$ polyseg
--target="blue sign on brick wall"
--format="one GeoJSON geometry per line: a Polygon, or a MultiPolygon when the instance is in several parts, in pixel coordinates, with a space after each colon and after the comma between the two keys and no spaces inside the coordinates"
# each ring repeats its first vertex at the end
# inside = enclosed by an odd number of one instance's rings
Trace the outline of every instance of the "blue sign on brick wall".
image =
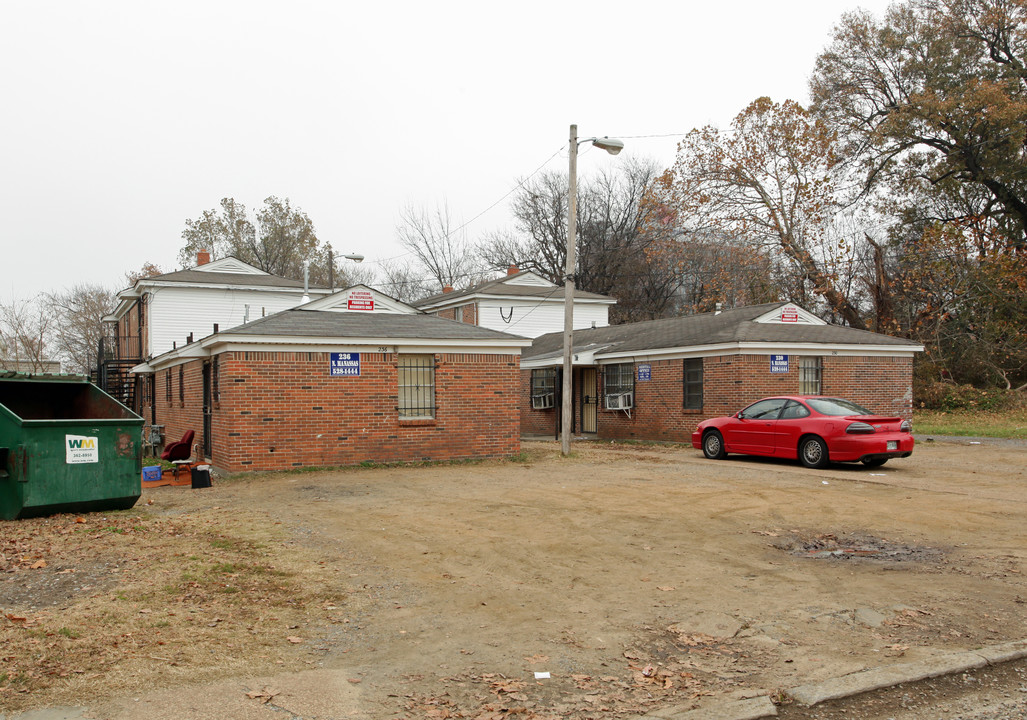
{"type": "Polygon", "coordinates": [[[360,353],[330,353],[330,376],[360,376],[360,353]]]}
{"type": "Polygon", "coordinates": [[[637,366],[637,381],[649,381],[651,378],[651,365],[647,364],[641,364],[637,366]]]}
{"type": "Polygon", "coordinates": [[[770,355],[770,373],[787,373],[789,370],[789,355],[770,355]]]}

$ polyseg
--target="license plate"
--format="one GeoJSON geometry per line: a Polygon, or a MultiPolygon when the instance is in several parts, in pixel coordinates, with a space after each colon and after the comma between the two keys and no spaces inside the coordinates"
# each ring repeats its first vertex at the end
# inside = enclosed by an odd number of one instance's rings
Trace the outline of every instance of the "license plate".
{"type": "Polygon", "coordinates": [[[891,451],[892,450],[897,450],[898,448],[898,441],[887,441],[887,450],[891,451]]]}

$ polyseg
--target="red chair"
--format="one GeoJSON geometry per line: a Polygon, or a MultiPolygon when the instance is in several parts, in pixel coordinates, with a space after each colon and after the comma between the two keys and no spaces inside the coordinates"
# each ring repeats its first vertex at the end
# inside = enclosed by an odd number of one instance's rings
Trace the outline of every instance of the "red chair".
{"type": "Polygon", "coordinates": [[[171,443],[166,446],[160,458],[167,461],[187,460],[191,457],[192,451],[192,442],[195,434],[193,430],[189,430],[184,435],[180,441],[171,443]]]}
{"type": "Polygon", "coordinates": [[[161,456],[162,460],[173,462],[175,465],[174,475],[177,482],[179,472],[183,465],[189,465],[192,452],[192,443],[195,434],[193,430],[188,430],[184,435],[180,441],[171,443],[166,446],[161,456]]]}

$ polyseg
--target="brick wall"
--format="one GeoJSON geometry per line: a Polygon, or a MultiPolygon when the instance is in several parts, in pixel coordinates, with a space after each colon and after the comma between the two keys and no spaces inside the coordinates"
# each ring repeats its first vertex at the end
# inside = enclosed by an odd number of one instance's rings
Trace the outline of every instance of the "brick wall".
{"type": "Polygon", "coordinates": [[[147,315],[149,308],[144,300],[137,299],[117,324],[118,332],[118,358],[140,359],[146,357],[148,353],[147,326],[148,319],[147,315]],[[144,325],[140,326],[140,308],[142,308],[143,320],[144,325]]]}
{"type": "MultiPolygon", "coordinates": [[[[228,472],[355,464],[365,461],[383,462],[460,459],[508,456],[519,452],[518,382],[520,358],[516,355],[436,354],[435,391],[437,416],[432,420],[400,420],[397,411],[398,394],[397,355],[361,352],[361,376],[328,376],[329,354],[314,352],[233,352],[219,355],[219,395],[212,417],[213,466],[228,472]]],[[[185,408],[177,402],[177,369],[173,369],[173,402],[165,403],[164,373],[158,373],[158,423],[164,423],[167,438],[177,438],[187,429],[194,429],[202,444],[202,364],[197,362],[187,365],[185,408]]]]}
{"type": "MultiPolygon", "coordinates": [[[[597,437],[613,439],[640,439],[688,442],[695,427],[703,419],[730,414],[767,395],[799,394],[799,355],[790,355],[788,373],[769,373],[770,355],[726,355],[703,358],[703,410],[687,410],[683,408],[682,359],[650,362],[652,380],[635,383],[635,405],[630,416],[624,411],[599,410],[597,437]]],[[[877,413],[910,418],[912,413],[912,362],[911,358],[823,356],[822,394],[847,398],[877,413]]],[[[523,370],[522,375],[521,408],[522,432],[551,433],[553,426],[553,411],[532,411],[530,404],[530,370],[523,370]]],[[[604,397],[602,372],[599,373],[600,397],[604,397]]],[[[579,412],[576,396],[575,413],[579,412]]]]}
{"type": "Polygon", "coordinates": [[[446,319],[454,320],[458,319],[463,322],[468,324],[477,325],[477,307],[476,303],[469,303],[465,305],[445,309],[434,312],[433,314],[446,319]],[[459,311],[459,319],[458,316],[458,309],[459,311]]]}
{"type": "MultiPolygon", "coordinates": [[[[153,413],[156,417],[156,424],[164,426],[164,439],[166,444],[180,440],[187,430],[195,431],[193,459],[202,460],[203,435],[202,372],[203,363],[200,359],[184,364],[182,375],[185,390],[183,403],[179,398],[179,366],[171,367],[171,401],[167,402],[167,370],[156,371],[154,379],[154,402],[153,413]]],[[[148,411],[144,418],[149,422],[150,416],[148,411]]]]}

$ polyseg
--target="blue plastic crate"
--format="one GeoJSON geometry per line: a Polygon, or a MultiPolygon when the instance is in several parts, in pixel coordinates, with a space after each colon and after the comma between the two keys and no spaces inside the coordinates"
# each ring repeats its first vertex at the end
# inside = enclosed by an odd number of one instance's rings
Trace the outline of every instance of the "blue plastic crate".
{"type": "Polygon", "coordinates": [[[161,480],[162,475],[161,466],[148,466],[142,468],[142,482],[152,482],[161,480]]]}

